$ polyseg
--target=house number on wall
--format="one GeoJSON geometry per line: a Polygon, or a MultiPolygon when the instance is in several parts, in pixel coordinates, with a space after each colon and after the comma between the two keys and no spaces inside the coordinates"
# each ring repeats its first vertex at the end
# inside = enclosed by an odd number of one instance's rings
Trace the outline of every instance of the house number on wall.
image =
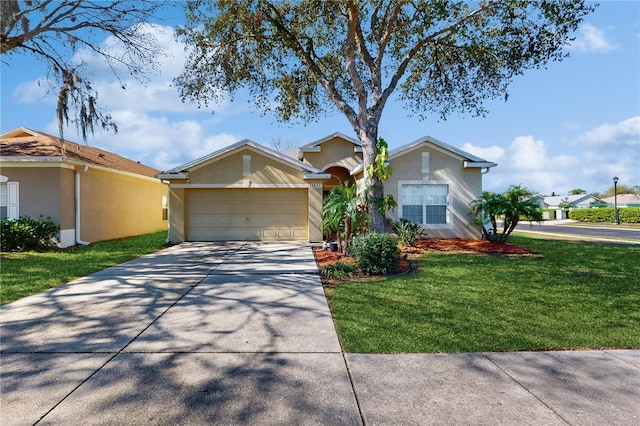
{"type": "Polygon", "coordinates": [[[310,184],[311,188],[322,188],[323,185],[320,183],[312,183],[310,184]]]}

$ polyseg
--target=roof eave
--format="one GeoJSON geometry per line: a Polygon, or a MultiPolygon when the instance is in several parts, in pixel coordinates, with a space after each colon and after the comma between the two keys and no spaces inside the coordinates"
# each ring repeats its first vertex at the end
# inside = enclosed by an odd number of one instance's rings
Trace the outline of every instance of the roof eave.
{"type": "Polygon", "coordinates": [[[330,179],[332,174],[328,173],[304,173],[303,175],[305,180],[312,179],[330,179]]]}
{"type": "Polygon", "coordinates": [[[272,157],[284,163],[296,168],[304,173],[323,173],[322,171],[312,166],[278,152],[248,139],[245,139],[236,143],[177,167],[160,173],[175,176],[179,174],[184,174],[197,168],[205,163],[218,157],[223,157],[235,150],[245,146],[250,147],[257,151],[272,157]]]}
{"type": "Polygon", "coordinates": [[[468,161],[464,161],[464,168],[489,168],[496,167],[498,163],[488,162],[480,162],[468,161]]]}
{"type": "Polygon", "coordinates": [[[189,176],[188,172],[180,173],[171,173],[163,172],[165,173],[160,173],[154,176],[157,177],[155,178],[169,180],[176,179],[180,179],[185,180],[183,179],[188,179],[189,176]]]}

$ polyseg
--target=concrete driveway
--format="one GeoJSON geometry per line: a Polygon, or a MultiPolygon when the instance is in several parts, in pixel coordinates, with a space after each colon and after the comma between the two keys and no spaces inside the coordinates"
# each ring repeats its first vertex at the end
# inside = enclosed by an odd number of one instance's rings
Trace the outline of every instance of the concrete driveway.
{"type": "Polygon", "coordinates": [[[1,391],[0,424],[325,424],[329,425],[462,423],[485,424],[639,424],[640,351],[608,351],[472,354],[410,354],[392,355],[342,354],[311,251],[307,245],[290,243],[185,243],[114,267],[0,308],[1,391]]]}

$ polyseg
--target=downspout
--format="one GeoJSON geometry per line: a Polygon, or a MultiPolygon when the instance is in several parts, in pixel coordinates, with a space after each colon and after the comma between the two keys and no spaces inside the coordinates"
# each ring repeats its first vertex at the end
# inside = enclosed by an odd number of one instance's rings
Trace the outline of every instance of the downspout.
{"type": "Polygon", "coordinates": [[[481,171],[481,175],[487,174],[490,170],[490,168],[488,167],[483,171],[481,171]]]}
{"type": "Polygon", "coordinates": [[[168,221],[167,237],[165,243],[168,244],[170,243],[171,229],[171,201],[170,181],[164,181],[163,179],[162,183],[166,185],[167,185],[167,223],[168,221]]]}
{"type": "Polygon", "coordinates": [[[90,243],[80,239],[80,221],[81,217],[80,210],[81,205],[80,200],[80,174],[86,172],[89,166],[85,165],[82,171],[76,170],[75,173],[75,240],[76,244],[83,245],[89,245],[90,243]]]}

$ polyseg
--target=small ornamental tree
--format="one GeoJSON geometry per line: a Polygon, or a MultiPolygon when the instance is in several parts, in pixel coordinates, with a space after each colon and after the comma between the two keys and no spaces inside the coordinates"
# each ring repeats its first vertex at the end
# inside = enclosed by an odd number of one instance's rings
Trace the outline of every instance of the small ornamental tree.
{"type": "Polygon", "coordinates": [[[501,194],[494,193],[489,191],[483,191],[482,195],[470,204],[470,208],[469,215],[473,217],[472,223],[482,227],[483,238],[493,242],[505,243],[521,219],[542,221],[542,210],[538,204],[530,198],[533,194],[528,190],[519,186],[511,186],[508,190],[501,194]],[[501,230],[498,229],[498,222],[499,218],[503,221],[501,230]]]}
{"type": "Polygon", "coordinates": [[[357,189],[355,185],[345,184],[332,189],[324,201],[322,210],[323,216],[323,227],[325,231],[336,232],[339,245],[341,241],[341,233],[343,233],[344,241],[341,245],[342,253],[347,254],[353,228],[359,221],[359,217],[362,213],[360,206],[360,199],[357,193],[357,189]]]}
{"type": "Polygon", "coordinates": [[[573,206],[573,205],[568,198],[569,197],[564,197],[558,205],[559,208],[567,210],[571,209],[573,206]]]}

